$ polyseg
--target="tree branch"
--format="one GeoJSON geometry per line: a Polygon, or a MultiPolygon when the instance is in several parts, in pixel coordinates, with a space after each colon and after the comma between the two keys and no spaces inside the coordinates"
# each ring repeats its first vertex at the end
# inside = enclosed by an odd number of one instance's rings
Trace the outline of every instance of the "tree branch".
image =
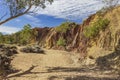
{"type": "Polygon", "coordinates": [[[7,18],[0,21],[0,25],[1,25],[13,19],[23,15],[29,13],[29,9],[30,10],[32,6],[34,6],[38,7],[39,6],[43,8],[45,7],[45,3],[46,1],[51,2],[54,0],[41,0],[43,1],[39,0],[5,0],[6,4],[8,7],[9,8],[11,8],[9,10],[10,14],[9,12],[10,17],[7,18]],[[24,11],[22,10],[26,7],[29,7],[24,11]],[[17,2],[14,2],[15,1],[17,2]],[[24,5],[24,3],[25,3],[25,4],[24,5]],[[17,13],[17,11],[18,11],[18,12],[17,13]]]}
{"type": "Polygon", "coordinates": [[[1,15],[0,22],[7,14],[6,12],[2,17],[1,15]]]}
{"type": "Polygon", "coordinates": [[[13,19],[23,15],[27,13],[29,13],[27,12],[31,9],[32,5],[29,6],[29,7],[25,12],[17,14],[18,15],[12,16],[0,22],[0,26],[1,25],[13,19]]]}

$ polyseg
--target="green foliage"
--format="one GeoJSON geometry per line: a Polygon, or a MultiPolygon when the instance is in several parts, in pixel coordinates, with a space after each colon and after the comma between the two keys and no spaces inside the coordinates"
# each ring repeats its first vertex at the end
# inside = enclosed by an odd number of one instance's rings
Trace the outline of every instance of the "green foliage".
{"type": "MultiPolygon", "coordinates": [[[[24,9],[28,8],[28,9],[34,6],[36,7],[40,7],[45,8],[46,6],[45,2],[46,3],[47,2],[51,3],[54,1],[52,0],[5,0],[4,3],[8,4],[5,6],[8,6],[10,13],[14,15],[13,16],[19,13],[23,13],[27,10],[24,9]]],[[[35,8],[34,7],[34,9],[35,9],[35,8]]]]}
{"type": "Polygon", "coordinates": [[[32,30],[30,25],[28,24],[26,25],[25,25],[23,29],[20,33],[20,43],[23,44],[28,44],[31,38],[32,30]]]}
{"type": "Polygon", "coordinates": [[[32,39],[35,39],[36,35],[37,37],[38,32],[32,31],[34,30],[30,28],[32,27],[28,24],[24,26],[22,30],[13,34],[5,35],[4,36],[1,32],[0,35],[0,43],[11,44],[17,44],[24,45],[29,44],[32,39]]]}
{"type": "Polygon", "coordinates": [[[60,25],[61,26],[56,27],[55,31],[56,30],[58,32],[66,33],[66,31],[71,29],[72,27],[76,27],[76,24],[71,22],[65,22],[60,25]],[[71,27],[71,25],[72,25],[72,26],[71,27]]]}
{"type": "Polygon", "coordinates": [[[0,43],[3,43],[4,41],[4,36],[0,31],[0,43]]]}
{"type": "Polygon", "coordinates": [[[9,44],[13,44],[14,40],[12,36],[11,35],[7,35],[5,41],[5,43],[9,44]]]}
{"type": "Polygon", "coordinates": [[[107,19],[103,19],[101,18],[99,19],[95,22],[89,26],[86,27],[84,33],[84,35],[88,38],[92,38],[96,36],[99,32],[100,30],[104,30],[108,25],[110,21],[107,19]]]}
{"type": "Polygon", "coordinates": [[[57,45],[60,46],[65,46],[66,44],[66,40],[62,37],[61,36],[57,42],[57,45]]]}
{"type": "Polygon", "coordinates": [[[21,31],[17,32],[16,33],[11,35],[14,39],[14,42],[15,44],[20,43],[21,39],[20,37],[21,31]]]}

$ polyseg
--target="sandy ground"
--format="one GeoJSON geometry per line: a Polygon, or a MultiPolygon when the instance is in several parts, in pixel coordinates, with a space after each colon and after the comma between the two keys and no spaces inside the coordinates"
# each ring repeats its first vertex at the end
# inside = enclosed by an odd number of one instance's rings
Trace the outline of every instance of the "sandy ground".
{"type": "Polygon", "coordinates": [[[64,52],[66,51],[52,50],[45,50],[45,54],[26,53],[21,53],[17,54],[12,62],[13,67],[19,70],[18,72],[11,74],[7,77],[11,80],[120,80],[120,79],[116,74],[112,74],[112,72],[110,71],[102,71],[98,69],[94,68],[92,68],[80,67],[80,62],[76,61],[78,60],[78,54],[77,56],[71,55],[75,53],[64,52]]]}

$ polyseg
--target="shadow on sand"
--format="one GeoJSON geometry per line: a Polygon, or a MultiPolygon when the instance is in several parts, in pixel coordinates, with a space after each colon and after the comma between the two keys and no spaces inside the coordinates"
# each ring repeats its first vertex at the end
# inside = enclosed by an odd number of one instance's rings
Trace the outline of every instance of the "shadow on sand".
{"type": "Polygon", "coordinates": [[[36,67],[38,66],[31,66],[29,69],[21,73],[16,74],[8,77],[6,78],[18,77],[28,74],[38,74],[40,72],[32,72],[32,70],[36,67]]]}
{"type": "Polygon", "coordinates": [[[49,80],[61,80],[61,79],[64,80],[120,80],[120,77],[114,78],[109,78],[103,77],[105,78],[94,77],[82,76],[70,77],[64,77],[60,79],[60,78],[60,76],[53,76],[48,79],[49,80]]]}
{"type": "MultiPolygon", "coordinates": [[[[116,51],[108,55],[101,57],[99,57],[96,61],[97,66],[102,70],[110,69],[108,70],[113,69],[114,69],[113,66],[116,66],[114,65],[119,66],[120,66],[120,51],[116,51]]],[[[119,69],[120,69],[120,68],[119,67],[119,69]]]]}
{"type": "MultiPolygon", "coordinates": [[[[18,77],[28,74],[40,74],[53,73],[57,73],[61,72],[66,73],[74,72],[79,73],[83,73],[87,74],[88,73],[92,73],[90,74],[94,73],[93,76],[84,75],[83,77],[83,75],[79,76],[72,76],[74,77],[63,75],[57,75],[57,76],[53,74],[53,75],[48,78],[48,80],[60,80],[58,79],[67,80],[120,80],[120,76],[119,78],[118,76],[114,78],[104,77],[100,78],[102,77],[93,77],[96,72],[101,72],[98,74],[95,75],[99,75],[101,73],[102,75],[111,75],[115,74],[111,72],[107,73],[103,73],[106,71],[116,70],[117,69],[113,69],[112,66],[112,65],[116,65],[120,60],[120,51],[116,51],[108,55],[101,57],[99,57],[96,61],[97,67],[90,67],[92,68],[85,67],[81,68],[77,67],[78,68],[74,67],[76,68],[70,67],[46,67],[48,68],[46,72],[32,72],[32,70],[36,67],[38,66],[32,66],[27,70],[21,73],[16,74],[11,76],[7,76],[9,77],[7,78],[18,77]]],[[[116,73],[115,75],[117,75],[116,73]]]]}
{"type": "MultiPolygon", "coordinates": [[[[47,71],[48,72],[32,72],[32,70],[37,66],[33,66],[31,67],[27,70],[21,73],[20,73],[10,76],[7,77],[8,79],[14,77],[19,77],[23,76],[24,78],[24,75],[29,74],[39,74],[54,73],[60,73],[58,72],[69,73],[73,72],[82,73],[86,73],[84,74],[91,73],[95,73],[97,71],[102,71],[100,69],[96,68],[91,69],[85,68],[77,68],[63,67],[50,67],[52,68],[49,67],[47,71]]],[[[58,80],[62,78],[62,80],[120,80],[120,77],[114,78],[105,78],[107,77],[102,78],[89,76],[88,75],[84,76],[75,76],[73,77],[64,75],[54,76],[54,74],[47,79],[49,80],[58,80]]],[[[108,75],[110,74],[111,76],[112,73],[107,74],[109,73],[105,74],[108,75]]]]}

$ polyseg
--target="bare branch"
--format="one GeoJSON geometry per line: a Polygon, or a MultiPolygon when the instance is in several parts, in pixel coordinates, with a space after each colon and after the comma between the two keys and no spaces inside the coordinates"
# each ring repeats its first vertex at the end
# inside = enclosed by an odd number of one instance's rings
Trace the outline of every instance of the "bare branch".
{"type": "MultiPolygon", "coordinates": [[[[4,15],[0,18],[1,22],[0,21],[0,25],[5,23],[13,19],[28,13],[32,13],[33,12],[29,10],[32,8],[33,8],[33,5],[36,9],[38,7],[45,8],[46,4],[45,6],[45,2],[50,2],[50,3],[54,0],[4,0],[5,6],[8,8],[5,10],[9,11],[7,15],[4,15]],[[3,16],[4,18],[6,16],[8,17],[6,17],[8,19],[3,19],[3,16]],[[10,17],[7,16],[8,14],[10,17]]],[[[34,11],[38,11],[34,9],[33,11],[36,12],[34,11]]]]}
{"type": "Polygon", "coordinates": [[[0,17],[0,21],[7,15],[7,11],[3,16],[0,17]]]}
{"type": "Polygon", "coordinates": [[[17,15],[13,16],[10,17],[0,22],[0,25],[6,23],[6,22],[18,17],[23,15],[27,13],[28,13],[28,12],[31,8],[33,6],[30,6],[26,11],[17,15]]]}

